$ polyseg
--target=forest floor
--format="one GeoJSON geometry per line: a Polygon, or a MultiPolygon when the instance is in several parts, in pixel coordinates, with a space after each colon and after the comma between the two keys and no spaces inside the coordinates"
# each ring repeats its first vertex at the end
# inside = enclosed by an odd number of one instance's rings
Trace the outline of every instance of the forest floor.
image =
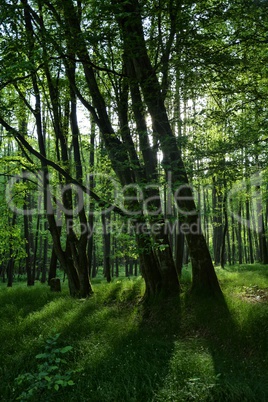
{"type": "Polygon", "coordinates": [[[87,300],[75,300],[69,297],[66,282],[61,293],[52,293],[47,286],[37,283],[29,289],[23,282],[15,283],[12,289],[0,284],[0,402],[18,401],[105,402],[168,402],[190,401],[241,402],[268,401],[268,267],[259,265],[227,266],[225,270],[217,268],[217,272],[225,297],[225,302],[218,303],[213,300],[193,298],[189,293],[190,268],[184,268],[182,284],[182,294],[175,299],[158,301],[146,308],[140,301],[145,287],[140,277],[129,279],[115,277],[110,285],[99,279],[93,280],[94,295],[87,300]]]}

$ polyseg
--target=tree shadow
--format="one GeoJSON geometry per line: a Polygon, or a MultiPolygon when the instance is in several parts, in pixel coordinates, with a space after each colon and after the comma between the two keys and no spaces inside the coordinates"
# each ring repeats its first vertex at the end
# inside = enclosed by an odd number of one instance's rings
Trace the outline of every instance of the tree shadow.
{"type": "MultiPolygon", "coordinates": [[[[217,300],[186,293],[180,297],[156,299],[149,304],[138,303],[144,282],[134,280],[132,284],[119,282],[107,286],[105,291],[96,292],[91,298],[80,301],[62,298],[44,306],[42,310],[33,312],[29,322],[25,322],[24,329],[32,332],[31,324],[44,329],[53,323],[53,316],[57,316],[57,331],[61,333],[59,346],[72,345],[74,353],[68,362],[70,367],[81,368],[81,373],[77,375],[75,387],[64,390],[55,397],[51,396],[51,401],[62,401],[129,402],[152,401],[171,402],[196,400],[213,402],[266,401],[268,394],[267,376],[268,324],[268,306],[260,303],[246,304],[245,311],[239,311],[223,299],[217,300]],[[209,370],[203,370],[202,364],[206,364],[206,355],[208,360],[209,370]],[[196,390],[202,391],[197,399],[196,390]],[[209,380],[205,378],[207,372],[210,376],[209,380]]],[[[35,345],[30,344],[28,349],[24,349],[23,353],[27,353],[33,346],[32,357],[40,346],[39,340],[35,345]]],[[[46,395],[38,400],[47,402],[46,395]]],[[[238,300],[238,304],[244,307],[243,301],[238,300]]]]}
{"type": "MultiPolygon", "coordinates": [[[[110,401],[117,402],[152,401],[158,391],[162,386],[169,369],[170,360],[174,351],[174,340],[180,329],[181,315],[179,297],[166,300],[162,304],[158,301],[148,305],[139,303],[134,305],[130,302],[137,299],[141,285],[135,284],[124,300],[116,305],[111,304],[105,307],[107,313],[99,319],[96,314],[88,324],[88,337],[84,344],[91,349],[85,350],[84,359],[81,363],[83,367],[83,375],[86,381],[79,381],[76,388],[76,401],[81,402],[89,401],[93,402],[110,401]]],[[[85,325],[87,314],[86,302],[69,325],[76,329],[75,336],[79,337],[79,332],[85,334],[85,329],[80,328],[82,317],[85,325]]]]}
{"type": "MultiPolygon", "coordinates": [[[[234,402],[242,402],[267,401],[268,395],[268,366],[266,363],[268,360],[268,325],[266,324],[266,334],[260,335],[259,331],[263,326],[264,313],[262,309],[256,315],[256,307],[252,306],[249,314],[242,312],[242,318],[235,315],[237,311],[228,309],[228,305],[224,299],[219,301],[190,297],[186,302],[187,307],[191,312],[193,316],[193,323],[192,327],[199,337],[204,340],[206,346],[213,360],[215,379],[214,385],[208,394],[209,396],[207,400],[213,401],[234,402]]],[[[268,322],[268,309],[266,309],[266,322],[268,322]]]]}

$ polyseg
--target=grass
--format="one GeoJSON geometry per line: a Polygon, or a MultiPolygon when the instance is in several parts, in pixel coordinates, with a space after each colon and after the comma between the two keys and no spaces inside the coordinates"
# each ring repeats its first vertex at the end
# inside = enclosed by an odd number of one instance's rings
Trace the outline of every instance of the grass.
{"type": "Polygon", "coordinates": [[[189,268],[184,271],[181,297],[145,308],[139,301],[144,291],[143,279],[114,279],[110,285],[97,280],[94,286],[94,295],[88,300],[74,300],[69,297],[66,282],[61,294],[51,293],[48,287],[38,283],[32,288],[27,288],[24,283],[15,283],[13,288],[0,287],[0,401],[14,402],[23,390],[16,385],[15,378],[24,373],[36,371],[38,363],[34,356],[43,351],[44,342],[54,331],[61,334],[58,341],[60,347],[70,345],[74,348],[65,357],[68,362],[68,368],[78,372],[73,375],[75,385],[56,392],[46,391],[32,399],[34,401],[95,402],[162,402],[199,401],[259,402],[268,400],[268,306],[266,296],[268,285],[268,267],[257,265],[228,267],[224,270],[216,268],[225,297],[225,303],[217,304],[212,300],[201,300],[190,297],[188,291],[190,276],[189,268]]]}

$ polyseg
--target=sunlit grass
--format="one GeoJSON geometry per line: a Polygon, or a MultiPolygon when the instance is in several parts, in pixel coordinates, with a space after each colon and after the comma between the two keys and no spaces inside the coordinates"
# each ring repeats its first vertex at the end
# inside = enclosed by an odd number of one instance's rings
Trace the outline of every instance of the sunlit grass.
{"type": "Polygon", "coordinates": [[[114,279],[112,283],[93,281],[95,295],[85,300],[75,300],[69,297],[67,284],[63,283],[63,293],[52,293],[46,285],[37,284],[29,289],[23,282],[8,290],[4,285],[0,285],[0,374],[1,378],[0,401],[14,401],[21,391],[16,388],[14,380],[21,373],[36,370],[37,363],[35,357],[42,349],[45,341],[54,331],[60,333],[59,346],[71,345],[74,349],[67,355],[69,369],[79,370],[74,379],[76,385],[57,393],[43,394],[32,401],[124,402],[231,401],[267,401],[268,395],[268,305],[265,300],[244,297],[245,289],[268,288],[267,267],[255,265],[251,266],[216,268],[225,296],[226,304],[217,304],[212,300],[199,300],[188,294],[190,269],[185,269],[183,275],[183,292],[179,298],[168,301],[164,300],[160,306],[155,304],[147,308],[140,302],[145,288],[141,277],[130,279],[114,279]]]}

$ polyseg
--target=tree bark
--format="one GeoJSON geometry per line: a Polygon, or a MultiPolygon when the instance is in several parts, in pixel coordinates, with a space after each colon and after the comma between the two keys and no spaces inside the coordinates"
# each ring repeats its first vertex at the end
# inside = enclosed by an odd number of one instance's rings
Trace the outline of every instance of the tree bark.
{"type": "Polygon", "coordinates": [[[104,270],[104,275],[108,283],[112,282],[111,281],[111,263],[110,259],[111,249],[111,236],[110,232],[108,228],[109,226],[110,214],[111,213],[107,214],[102,213],[101,217],[102,221],[103,244],[103,250],[104,270]]]}
{"type": "MultiPolygon", "coordinates": [[[[100,130],[101,134],[103,140],[114,170],[122,186],[128,185],[133,183],[140,178],[140,164],[136,154],[132,139],[128,131],[128,127],[125,123],[125,103],[120,104],[124,108],[119,113],[123,119],[121,126],[121,131],[122,142],[115,133],[108,115],[105,101],[100,91],[88,52],[87,47],[82,35],[78,17],[73,3],[69,0],[62,3],[64,17],[67,25],[70,29],[73,42],[72,46],[76,49],[76,54],[82,62],[86,81],[92,98],[93,106],[86,104],[100,130]],[[79,46],[77,46],[77,38],[79,38],[79,46]],[[132,164],[128,164],[129,160],[132,164]]],[[[152,295],[153,289],[158,292],[159,289],[163,290],[163,286],[159,286],[161,282],[161,277],[165,278],[166,275],[171,268],[169,264],[159,264],[159,260],[164,257],[158,253],[158,258],[155,257],[152,249],[150,236],[147,233],[142,235],[149,238],[145,240],[146,246],[144,250],[138,246],[141,254],[141,259],[143,262],[143,272],[146,284],[152,288],[146,293],[152,295]],[[156,276],[159,280],[157,286],[147,284],[147,280],[156,276]],[[163,268],[162,273],[158,275],[157,273],[152,272],[163,268]]],[[[163,279],[164,286],[169,283],[172,283],[172,290],[176,286],[179,291],[179,283],[177,277],[174,281],[163,279]]],[[[137,243],[141,244],[141,233],[137,233],[137,243]]],[[[141,216],[142,224],[145,224],[144,217],[141,216]]],[[[127,94],[123,89],[123,98],[127,94]]]]}
{"type": "Polygon", "coordinates": [[[120,0],[112,0],[116,17],[122,32],[124,51],[132,60],[135,71],[135,77],[138,81],[142,90],[145,102],[152,119],[153,129],[156,140],[160,144],[163,155],[163,166],[166,172],[172,171],[172,178],[173,190],[175,193],[180,185],[181,187],[181,193],[179,197],[176,197],[177,204],[180,211],[180,219],[188,225],[189,230],[186,236],[192,263],[193,281],[192,286],[193,290],[213,294],[221,294],[221,290],[218,282],[209,251],[200,227],[198,216],[193,198],[192,192],[188,184],[188,178],[176,140],[172,132],[155,69],[152,66],[146,48],[141,18],[140,7],[138,0],[133,0],[131,3],[120,0]]]}

